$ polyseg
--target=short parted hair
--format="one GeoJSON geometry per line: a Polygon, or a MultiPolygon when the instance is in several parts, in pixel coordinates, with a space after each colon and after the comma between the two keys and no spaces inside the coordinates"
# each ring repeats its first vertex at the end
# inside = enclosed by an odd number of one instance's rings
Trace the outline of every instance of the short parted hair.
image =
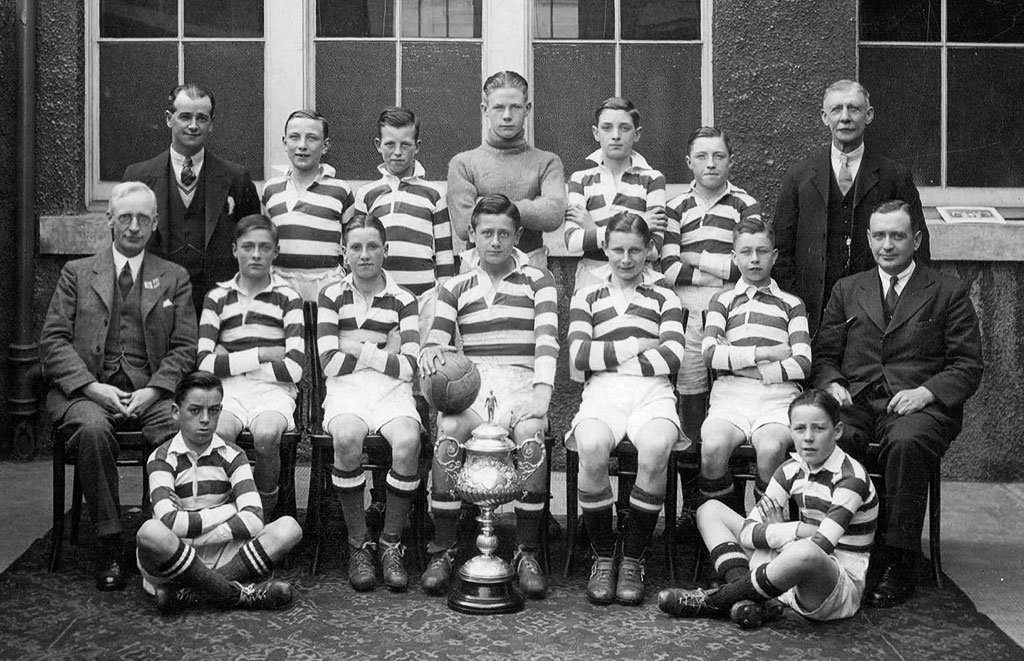
{"type": "Polygon", "coordinates": [[[647,223],[643,217],[637,214],[627,211],[622,211],[612,216],[607,223],[605,231],[605,235],[606,244],[608,243],[613,232],[622,232],[635,234],[639,236],[643,239],[644,245],[649,245],[652,240],[652,233],[647,223]]]}
{"type": "Polygon", "coordinates": [[[419,120],[412,111],[401,107],[387,107],[380,114],[377,122],[378,138],[381,137],[383,127],[388,126],[395,128],[401,128],[412,126],[415,128],[414,135],[415,139],[419,141],[420,125],[419,120]]]}
{"type": "Polygon", "coordinates": [[[306,109],[300,109],[292,112],[287,118],[284,127],[284,132],[287,136],[288,125],[292,119],[299,118],[312,120],[321,122],[322,126],[323,138],[326,140],[329,136],[329,125],[326,118],[314,110],[306,109]]]}
{"type": "Polygon", "coordinates": [[[794,410],[800,406],[814,406],[824,411],[828,416],[834,425],[840,422],[840,406],[836,399],[832,397],[829,393],[821,389],[812,388],[803,391],[789,404],[788,414],[791,418],[794,410]]]}
{"type": "Polygon", "coordinates": [[[347,245],[349,236],[352,230],[365,228],[376,230],[380,237],[382,243],[386,244],[387,238],[386,229],[380,219],[369,214],[355,214],[345,226],[345,245],[347,245]]]}
{"type": "Polygon", "coordinates": [[[471,218],[471,224],[474,229],[477,224],[478,217],[482,215],[503,215],[507,216],[513,220],[514,226],[517,230],[521,227],[521,216],[518,207],[506,196],[502,194],[489,194],[480,198],[477,202],[473,210],[471,218]]]}
{"type": "Polygon", "coordinates": [[[211,108],[211,118],[214,116],[216,103],[214,95],[207,88],[195,83],[187,83],[174,87],[169,93],[167,99],[167,110],[173,115],[176,111],[175,102],[178,95],[183,92],[189,97],[195,100],[205,97],[210,98],[211,108]]]}
{"type": "Polygon", "coordinates": [[[511,88],[520,90],[528,100],[529,98],[529,85],[526,79],[517,72],[508,70],[497,72],[486,79],[483,86],[483,94],[485,99],[489,97],[492,92],[498,89],[507,88],[511,88]]]}
{"type": "Polygon", "coordinates": [[[880,203],[872,209],[871,215],[880,214],[887,214],[902,211],[910,218],[912,232],[915,234],[921,231],[920,223],[913,212],[910,203],[899,199],[891,199],[880,203]]]}
{"type": "Polygon", "coordinates": [[[605,110],[619,110],[626,111],[629,115],[633,123],[635,128],[641,126],[641,118],[640,113],[632,102],[620,97],[610,97],[602,102],[596,109],[594,115],[596,124],[600,122],[600,115],[605,110]]]}
{"type": "Polygon", "coordinates": [[[731,156],[732,152],[731,138],[725,131],[711,126],[702,126],[691,133],[687,140],[687,154],[691,153],[694,143],[701,138],[721,138],[724,142],[728,154],[731,156]]]}
{"type": "Polygon", "coordinates": [[[766,234],[773,248],[775,247],[775,237],[773,228],[771,224],[759,219],[753,218],[747,218],[738,222],[733,229],[733,243],[735,244],[739,237],[744,234],[766,234]]]}
{"type": "Polygon", "coordinates": [[[825,106],[825,101],[830,93],[850,89],[854,89],[859,92],[864,96],[867,106],[870,106],[870,95],[868,91],[862,84],[857,81],[848,79],[841,79],[832,83],[826,88],[822,98],[822,105],[825,106]]]}
{"type": "Polygon", "coordinates": [[[108,213],[113,213],[113,206],[116,201],[135,193],[143,192],[150,198],[155,216],[157,209],[157,201],[155,193],[145,183],[138,181],[127,181],[116,184],[112,190],[108,202],[108,213]]]}
{"type": "Polygon", "coordinates": [[[251,231],[258,230],[267,230],[271,235],[276,246],[278,242],[278,235],[276,227],[270,218],[261,214],[250,214],[239,220],[235,227],[234,238],[236,243],[246,234],[251,231]]]}
{"type": "Polygon", "coordinates": [[[174,392],[174,402],[180,406],[184,401],[188,394],[192,390],[201,390],[206,391],[215,390],[220,392],[222,397],[224,393],[223,386],[220,378],[211,373],[202,371],[193,371],[182,378],[178,383],[174,392]]]}

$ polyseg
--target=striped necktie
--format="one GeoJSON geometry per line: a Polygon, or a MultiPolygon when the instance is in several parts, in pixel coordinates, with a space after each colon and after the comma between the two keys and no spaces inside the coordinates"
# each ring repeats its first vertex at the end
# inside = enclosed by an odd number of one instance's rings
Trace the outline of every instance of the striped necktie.
{"type": "Polygon", "coordinates": [[[838,173],[837,174],[837,182],[844,197],[853,186],[853,179],[852,174],[849,168],[849,158],[845,153],[840,156],[841,160],[841,165],[838,173]]]}
{"type": "Polygon", "coordinates": [[[196,182],[197,177],[193,169],[193,165],[191,157],[185,157],[184,163],[181,172],[181,183],[183,188],[188,192],[192,189],[196,182]]]}

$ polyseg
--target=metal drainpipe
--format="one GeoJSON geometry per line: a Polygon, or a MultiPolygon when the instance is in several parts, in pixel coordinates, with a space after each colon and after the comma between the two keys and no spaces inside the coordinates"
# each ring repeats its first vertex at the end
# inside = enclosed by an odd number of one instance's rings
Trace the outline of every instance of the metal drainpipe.
{"type": "Polygon", "coordinates": [[[17,218],[15,259],[17,296],[16,323],[9,353],[8,409],[13,423],[12,449],[15,457],[30,460],[37,451],[34,422],[37,409],[37,396],[40,373],[37,344],[34,340],[32,306],[34,273],[36,218],[34,203],[35,171],[34,137],[35,131],[35,41],[36,9],[35,0],[18,0],[16,45],[19,59],[17,103],[18,148],[17,168],[17,218]]]}

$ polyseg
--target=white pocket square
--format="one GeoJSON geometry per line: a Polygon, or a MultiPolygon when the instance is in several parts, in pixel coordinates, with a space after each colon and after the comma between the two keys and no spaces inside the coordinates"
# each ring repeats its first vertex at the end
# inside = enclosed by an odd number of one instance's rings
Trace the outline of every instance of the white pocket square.
{"type": "Polygon", "coordinates": [[[163,302],[162,307],[173,307],[173,304],[171,300],[167,299],[166,298],[163,302]]]}

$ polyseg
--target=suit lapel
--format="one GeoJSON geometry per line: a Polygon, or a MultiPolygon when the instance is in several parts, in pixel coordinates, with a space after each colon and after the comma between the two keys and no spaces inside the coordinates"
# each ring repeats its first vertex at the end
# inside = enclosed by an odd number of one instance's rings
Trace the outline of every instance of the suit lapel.
{"type": "Polygon", "coordinates": [[[873,152],[865,147],[865,149],[854,190],[854,207],[860,204],[865,195],[877,185],[879,180],[878,173],[880,166],[880,161],[873,156],[873,152]]]}
{"type": "Polygon", "coordinates": [[[158,218],[157,223],[157,230],[163,246],[169,246],[170,231],[169,227],[170,219],[168,194],[169,190],[168,183],[173,174],[168,149],[155,159],[154,167],[151,174],[147,176],[148,184],[153,191],[157,201],[158,218]]]}
{"type": "Polygon", "coordinates": [[[816,161],[812,175],[812,182],[820,194],[823,201],[827,207],[829,197],[829,193],[831,173],[831,162],[830,151],[831,147],[827,147],[821,155],[816,161]]]}
{"type": "Polygon", "coordinates": [[[164,289],[161,277],[164,271],[155,264],[148,251],[144,257],[140,271],[141,303],[141,318],[145,321],[154,307],[161,301],[164,289]]]}
{"type": "Polygon", "coordinates": [[[225,205],[231,185],[231,174],[220,166],[220,161],[207,150],[205,158],[204,168],[206,180],[205,185],[205,247],[209,244],[221,215],[221,211],[225,205]]]}
{"type": "Polygon", "coordinates": [[[92,284],[94,290],[106,308],[110,310],[112,306],[113,298],[114,268],[112,249],[109,247],[98,254],[98,258],[94,266],[92,284]]]}
{"type": "Polygon", "coordinates": [[[920,308],[926,304],[932,295],[932,289],[935,284],[935,279],[928,270],[918,265],[901,294],[892,318],[886,330],[891,332],[912,318],[920,308]]]}
{"type": "Polygon", "coordinates": [[[880,293],[880,281],[877,269],[873,269],[863,272],[858,281],[858,299],[860,305],[870,319],[880,330],[885,331],[886,327],[880,293]]]}

